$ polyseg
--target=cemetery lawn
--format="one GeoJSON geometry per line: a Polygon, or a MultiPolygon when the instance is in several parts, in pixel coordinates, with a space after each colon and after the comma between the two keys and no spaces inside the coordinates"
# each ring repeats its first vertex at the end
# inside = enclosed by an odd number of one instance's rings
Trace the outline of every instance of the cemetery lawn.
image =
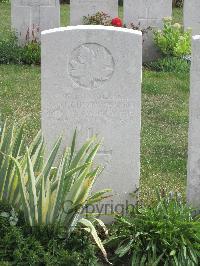
{"type": "MultiPolygon", "coordinates": [[[[165,189],[168,191],[175,190],[185,194],[186,167],[187,153],[188,110],[189,86],[189,74],[164,73],[160,73],[147,70],[143,70],[143,77],[142,102],[142,127],[141,150],[141,199],[148,203],[153,199],[152,195],[154,194],[156,187],[165,189]]],[[[27,141],[32,139],[34,135],[40,128],[40,68],[35,66],[5,65],[0,65],[0,112],[3,117],[8,117],[9,121],[14,121],[22,124],[25,120],[25,128],[27,135],[27,141]]],[[[0,3],[0,37],[10,33],[10,4],[4,3],[0,3]]],[[[66,4],[61,7],[62,26],[69,24],[69,8],[66,4]]],[[[175,8],[174,13],[175,17],[173,21],[182,22],[182,10],[175,8]]],[[[120,7],[120,15],[122,11],[120,7]]]]}

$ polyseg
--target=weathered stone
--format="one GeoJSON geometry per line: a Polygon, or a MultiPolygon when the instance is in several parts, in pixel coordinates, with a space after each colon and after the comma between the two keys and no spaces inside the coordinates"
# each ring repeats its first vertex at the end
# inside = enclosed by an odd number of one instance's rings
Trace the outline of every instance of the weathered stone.
{"type": "Polygon", "coordinates": [[[35,40],[40,42],[40,35],[41,31],[53,28],[56,28],[60,26],[60,5],[59,0],[12,0],[11,5],[11,12],[12,28],[16,33],[20,43],[23,44],[29,41],[35,40]]]}
{"type": "Polygon", "coordinates": [[[190,97],[190,109],[189,132],[188,156],[188,168],[187,189],[187,197],[190,204],[194,207],[200,208],[200,103],[199,105],[200,99],[200,36],[194,36],[192,40],[192,59],[191,74],[190,97]]]}
{"type": "Polygon", "coordinates": [[[83,18],[84,16],[93,15],[101,11],[109,15],[113,18],[117,16],[118,16],[118,0],[71,0],[70,5],[70,25],[82,25],[83,23],[83,18]]]}
{"type": "Polygon", "coordinates": [[[189,28],[192,28],[192,31],[193,35],[200,34],[200,1],[198,0],[184,0],[184,27],[186,31],[188,27],[189,28]]]}
{"type": "Polygon", "coordinates": [[[51,145],[62,132],[67,141],[71,140],[75,128],[78,128],[78,135],[79,145],[92,135],[97,134],[104,140],[101,148],[97,155],[97,159],[105,168],[95,185],[94,190],[109,188],[113,188],[114,199],[110,199],[105,203],[116,206],[120,208],[118,204],[126,204],[126,200],[133,201],[129,194],[137,189],[139,185],[140,161],[140,136],[141,104],[141,81],[142,59],[142,39],[141,32],[120,28],[97,26],[77,26],[45,31],[42,34],[42,128],[47,144],[51,145]]]}
{"type": "Polygon", "coordinates": [[[136,25],[140,24],[140,27],[144,28],[151,27],[155,27],[162,28],[163,24],[163,18],[166,17],[170,17],[172,14],[172,0],[139,0],[141,1],[133,0],[124,0],[124,20],[126,24],[134,23],[134,25],[136,25]]]}
{"type": "Polygon", "coordinates": [[[143,34],[143,61],[146,62],[154,60],[160,56],[159,51],[156,47],[153,40],[153,36],[152,30],[157,29],[162,29],[163,25],[163,17],[172,17],[172,0],[124,0],[124,22],[128,27],[132,22],[136,26],[138,26],[141,30],[146,29],[150,27],[152,29],[143,34]]]}

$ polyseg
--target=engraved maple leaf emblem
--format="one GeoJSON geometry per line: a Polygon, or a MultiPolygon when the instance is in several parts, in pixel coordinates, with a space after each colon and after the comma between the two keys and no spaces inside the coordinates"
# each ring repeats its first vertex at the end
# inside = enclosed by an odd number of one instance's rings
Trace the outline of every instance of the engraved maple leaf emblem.
{"type": "Polygon", "coordinates": [[[93,89],[98,87],[104,82],[110,79],[114,71],[114,62],[112,56],[108,50],[102,46],[95,44],[87,44],[83,45],[76,50],[75,51],[70,62],[70,74],[73,80],[80,86],[87,88],[93,89]]]}

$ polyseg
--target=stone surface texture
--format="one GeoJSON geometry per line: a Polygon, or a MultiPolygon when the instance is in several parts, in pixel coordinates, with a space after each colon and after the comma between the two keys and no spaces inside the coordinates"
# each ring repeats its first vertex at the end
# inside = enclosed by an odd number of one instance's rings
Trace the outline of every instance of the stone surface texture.
{"type": "Polygon", "coordinates": [[[192,31],[193,35],[200,34],[200,1],[198,0],[184,0],[184,27],[186,31],[188,27],[189,28],[192,28],[192,31]]]}
{"type": "Polygon", "coordinates": [[[12,30],[16,32],[18,38],[20,43],[23,44],[29,41],[35,40],[40,42],[40,35],[41,31],[49,29],[56,28],[60,26],[60,5],[59,0],[11,0],[11,18],[12,30]]]}
{"type": "Polygon", "coordinates": [[[139,0],[141,1],[135,0],[124,0],[124,20],[126,24],[133,23],[136,25],[140,24],[140,27],[145,28],[150,27],[148,26],[162,28],[163,22],[163,18],[166,17],[170,17],[172,14],[172,0],[139,0]]]}
{"type": "Polygon", "coordinates": [[[200,45],[200,35],[198,36],[194,36],[192,40],[192,59],[191,74],[190,97],[190,109],[189,132],[188,156],[188,167],[187,190],[187,194],[188,202],[194,207],[200,208],[200,103],[200,45]]]}
{"type": "Polygon", "coordinates": [[[118,0],[71,0],[70,5],[70,25],[76,26],[77,25],[82,25],[83,23],[83,18],[84,16],[93,15],[100,11],[104,12],[109,15],[113,18],[118,16],[118,0]]]}
{"type": "Polygon", "coordinates": [[[142,60],[142,37],[141,32],[120,28],[97,26],[73,26],[65,28],[61,28],[42,32],[42,129],[48,146],[52,145],[58,136],[63,133],[65,141],[63,145],[69,144],[72,138],[73,133],[76,127],[78,131],[78,145],[80,145],[89,137],[98,134],[99,138],[104,140],[97,157],[97,162],[106,168],[99,177],[94,188],[95,191],[106,188],[113,189],[113,197],[105,202],[114,206],[127,202],[132,203],[133,199],[129,194],[135,191],[139,187],[140,165],[140,139],[141,117],[141,82],[142,60]]]}

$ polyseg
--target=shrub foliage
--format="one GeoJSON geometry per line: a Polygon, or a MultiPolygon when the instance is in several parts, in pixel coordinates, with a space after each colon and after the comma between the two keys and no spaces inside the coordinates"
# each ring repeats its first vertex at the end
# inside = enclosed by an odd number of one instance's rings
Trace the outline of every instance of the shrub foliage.
{"type": "Polygon", "coordinates": [[[86,266],[91,265],[89,266],[97,265],[96,249],[91,240],[90,237],[79,228],[71,235],[70,239],[66,240],[66,235],[67,233],[64,227],[60,227],[55,231],[49,226],[30,228],[32,227],[27,226],[23,218],[23,215],[19,213],[15,213],[18,219],[17,225],[11,225],[9,219],[12,209],[9,205],[1,203],[0,208],[0,265],[52,265],[86,266]]]}
{"type": "Polygon", "coordinates": [[[154,71],[163,72],[167,72],[184,73],[189,73],[190,67],[190,62],[185,59],[178,58],[174,57],[165,57],[152,62],[148,63],[145,64],[145,67],[149,68],[154,71]]]}
{"type": "Polygon", "coordinates": [[[115,222],[111,229],[111,236],[107,243],[109,247],[115,250],[115,259],[119,260],[122,259],[131,258],[131,265],[147,265],[172,266],[170,265],[186,266],[199,265],[200,261],[200,225],[198,217],[194,218],[191,214],[191,209],[176,195],[172,197],[160,197],[159,195],[158,201],[154,206],[144,207],[137,206],[129,211],[129,215],[126,217],[117,217],[115,222]]]}
{"type": "Polygon", "coordinates": [[[17,37],[12,33],[11,32],[10,36],[4,38],[0,38],[0,64],[12,64],[10,63],[17,64],[18,64],[39,65],[41,60],[40,49],[40,44],[34,41],[28,43],[23,46],[19,46],[18,44],[17,37]]]}
{"type": "Polygon", "coordinates": [[[167,56],[182,57],[190,54],[191,52],[191,31],[186,31],[184,32],[180,24],[177,23],[173,24],[171,18],[168,18],[164,19],[164,25],[163,30],[159,30],[154,32],[154,39],[156,44],[160,49],[163,54],[163,55],[167,56]]]}

